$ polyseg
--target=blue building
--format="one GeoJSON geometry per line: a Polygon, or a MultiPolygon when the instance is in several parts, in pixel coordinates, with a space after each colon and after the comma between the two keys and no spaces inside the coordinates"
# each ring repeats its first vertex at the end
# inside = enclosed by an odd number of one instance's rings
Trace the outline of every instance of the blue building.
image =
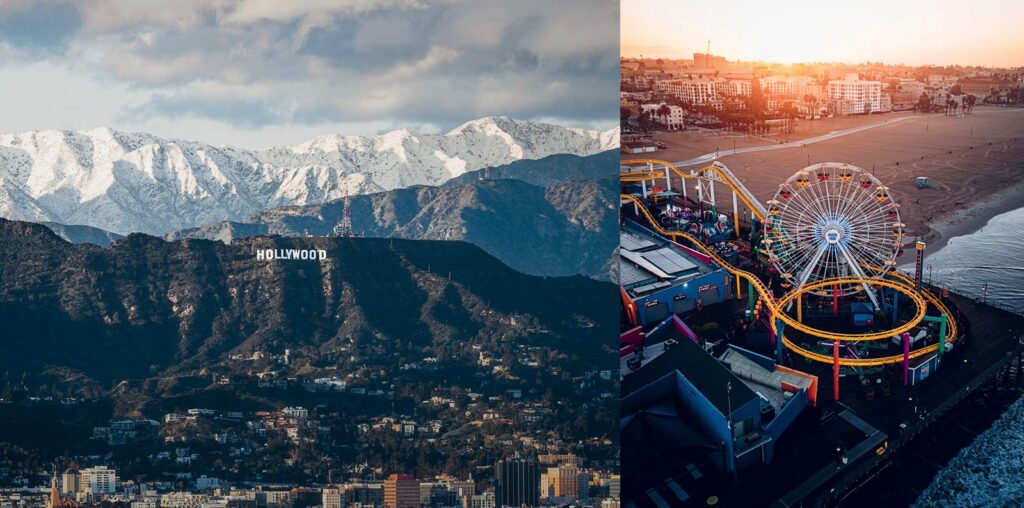
{"type": "Polygon", "coordinates": [[[635,325],[647,325],[659,323],[671,315],[683,313],[725,300],[728,296],[728,272],[717,266],[701,253],[685,248],[666,239],[628,220],[620,232],[620,283],[624,292],[625,304],[635,316],[635,325]]]}
{"type": "Polygon", "coordinates": [[[727,346],[717,359],[684,333],[676,315],[651,329],[645,336],[645,346],[636,353],[622,359],[621,404],[620,420],[622,473],[625,478],[636,478],[645,485],[630,485],[631,490],[645,490],[665,478],[673,484],[671,490],[681,501],[690,488],[680,476],[695,482],[702,477],[717,474],[729,474],[773,459],[775,443],[807,405],[815,403],[818,380],[813,376],[776,365],[772,359],[734,346],[727,346]]]}

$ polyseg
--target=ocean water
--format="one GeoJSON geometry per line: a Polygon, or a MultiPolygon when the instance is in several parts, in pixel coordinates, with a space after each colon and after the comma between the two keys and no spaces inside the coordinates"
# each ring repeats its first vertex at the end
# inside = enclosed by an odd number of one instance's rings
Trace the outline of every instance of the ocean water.
{"type": "MultiPolygon", "coordinates": [[[[966,295],[985,299],[987,303],[1018,313],[1024,313],[1024,207],[994,217],[980,230],[972,234],[951,238],[945,247],[924,258],[924,277],[926,282],[930,276],[934,283],[966,295]]],[[[900,266],[903,271],[913,272],[913,265],[900,266]]],[[[913,254],[912,248],[907,253],[913,254]]]]}
{"type": "MultiPolygon", "coordinates": [[[[986,431],[960,452],[932,481],[913,506],[923,508],[974,506],[985,507],[1024,506],[1024,397],[1016,402],[986,431]]],[[[973,234],[952,238],[946,246],[924,260],[924,277],[928,278],[928,265],[934,283],[977,298],[985,297],[988,303],[1019,313],[1024,313],[1024,208],[996,216],[983,228],[973,234]]],[[[912,267],[900,267],[908,272],[912,267]]]]}

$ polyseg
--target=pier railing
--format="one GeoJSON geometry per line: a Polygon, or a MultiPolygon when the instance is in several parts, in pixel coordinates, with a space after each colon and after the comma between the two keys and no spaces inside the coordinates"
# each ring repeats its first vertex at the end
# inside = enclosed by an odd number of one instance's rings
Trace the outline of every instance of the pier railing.
{"type": "Polygon", "coordinates": [[[1012,306],[1004,302],[991,299],[989,295],[984,291],[980,294],[974,289],[969,289],[939,282],[931,282],[924,285],[937,290],[945,290],[973,300],[976,302],[991,306],[1010,313],[1018,315],[1024,315],[1024,310],[1012,306]]]}
{"type": "MultiPolygon", "coordinates": [[[[992,300],[990,295],[987,291],[987,285],[980,290],[976,288],[968,288],[951,284],[940,280],[933,281],[929,273],[924,278],[923,285],[935,290],[945,290],[987,305],[1017,315],[1024,315],[1024,309],[1014,307],[1004,302],[997,300],[992,300]]],[[[913,268],[901,267],[900,271],[913,278],[914,277],[913,268]]]]}

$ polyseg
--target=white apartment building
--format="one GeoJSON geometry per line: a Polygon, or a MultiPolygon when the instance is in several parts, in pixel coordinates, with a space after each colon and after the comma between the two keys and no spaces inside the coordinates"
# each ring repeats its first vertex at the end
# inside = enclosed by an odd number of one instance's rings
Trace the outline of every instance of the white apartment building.
{"type": "Polygon", "coordinates": [[[752,81],[748,79],[727,79],[716,82],[716,93],[718,97],[731,97],[733,96],[748,97],[752,94],[752,81]]]}
{"type": "Polygon", "coordinates": [[[654,120],[669,129],[682,129],[684,126],[684,111],[681,107],[673,105],[667,105],[664,103],[650,103],[641,105],[641,113],[652,112],[654,120]],[[663,106],[667,106],[669,113],[668,115],[662,115],[659,111],[663,106]]]}
{"type": "Polygon", "coordinates": [[[820,86],[814,78],[806,76],[768,76],[760,80],[761,89],[764,94],[771,96],[785,97],[793,99],[800,100],[809,95],[817,98],[821,98],[823,94],[820,86]]]}
{"type": "Polygon", "coordinates": [[[680,79],[678,80],[665,80],[656,82],[654,87],[656,91],[672,95],[679,98],[683,101],[692,104],[705,104],[713,99],[717,98],[716,89],[716,81],[712,79],[680,79]]]}
{"type": "Polygon", "coordinates": [[[83,492],[96,495],[99,494],[113,494],[116,490],[117,479],[115,470],[109,469],[105,466],[96,466],[94,467],[80,470],[81,478],[80,484],[83,492]]]}
{"type": "Polygon", "coordinates": [[[882,83],[878,81],[861,81],[856,73],[846,74],[846,79],[828,81],[828,99],[834,104],[834,108],[837,114],[858,114],[882,111],[882,83]]]}
{"type": "Polygon", "coordinates": [[[342,508],[342,493],[340,489],[336,487],[327,487],[322,490],[322,508],[342,508]]]}
{"type": "Polygon", "coordinates": [[[912,94],[915,98],[920,97],[921,94],[925,92],[926,84],[915,79],[909,78],[898,78],[898,90],[902,92],[912,94]]]}

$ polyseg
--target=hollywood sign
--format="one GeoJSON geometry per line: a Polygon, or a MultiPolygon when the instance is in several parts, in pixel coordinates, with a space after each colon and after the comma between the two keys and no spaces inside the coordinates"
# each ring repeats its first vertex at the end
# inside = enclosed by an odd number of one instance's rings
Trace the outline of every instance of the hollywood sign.
{"type": "Polygon", "coordinates": [[[319,249],[256,249],[256,256],[257,260],[319,260],[321,261],[327,258],[327,251],[319,249]]]}

